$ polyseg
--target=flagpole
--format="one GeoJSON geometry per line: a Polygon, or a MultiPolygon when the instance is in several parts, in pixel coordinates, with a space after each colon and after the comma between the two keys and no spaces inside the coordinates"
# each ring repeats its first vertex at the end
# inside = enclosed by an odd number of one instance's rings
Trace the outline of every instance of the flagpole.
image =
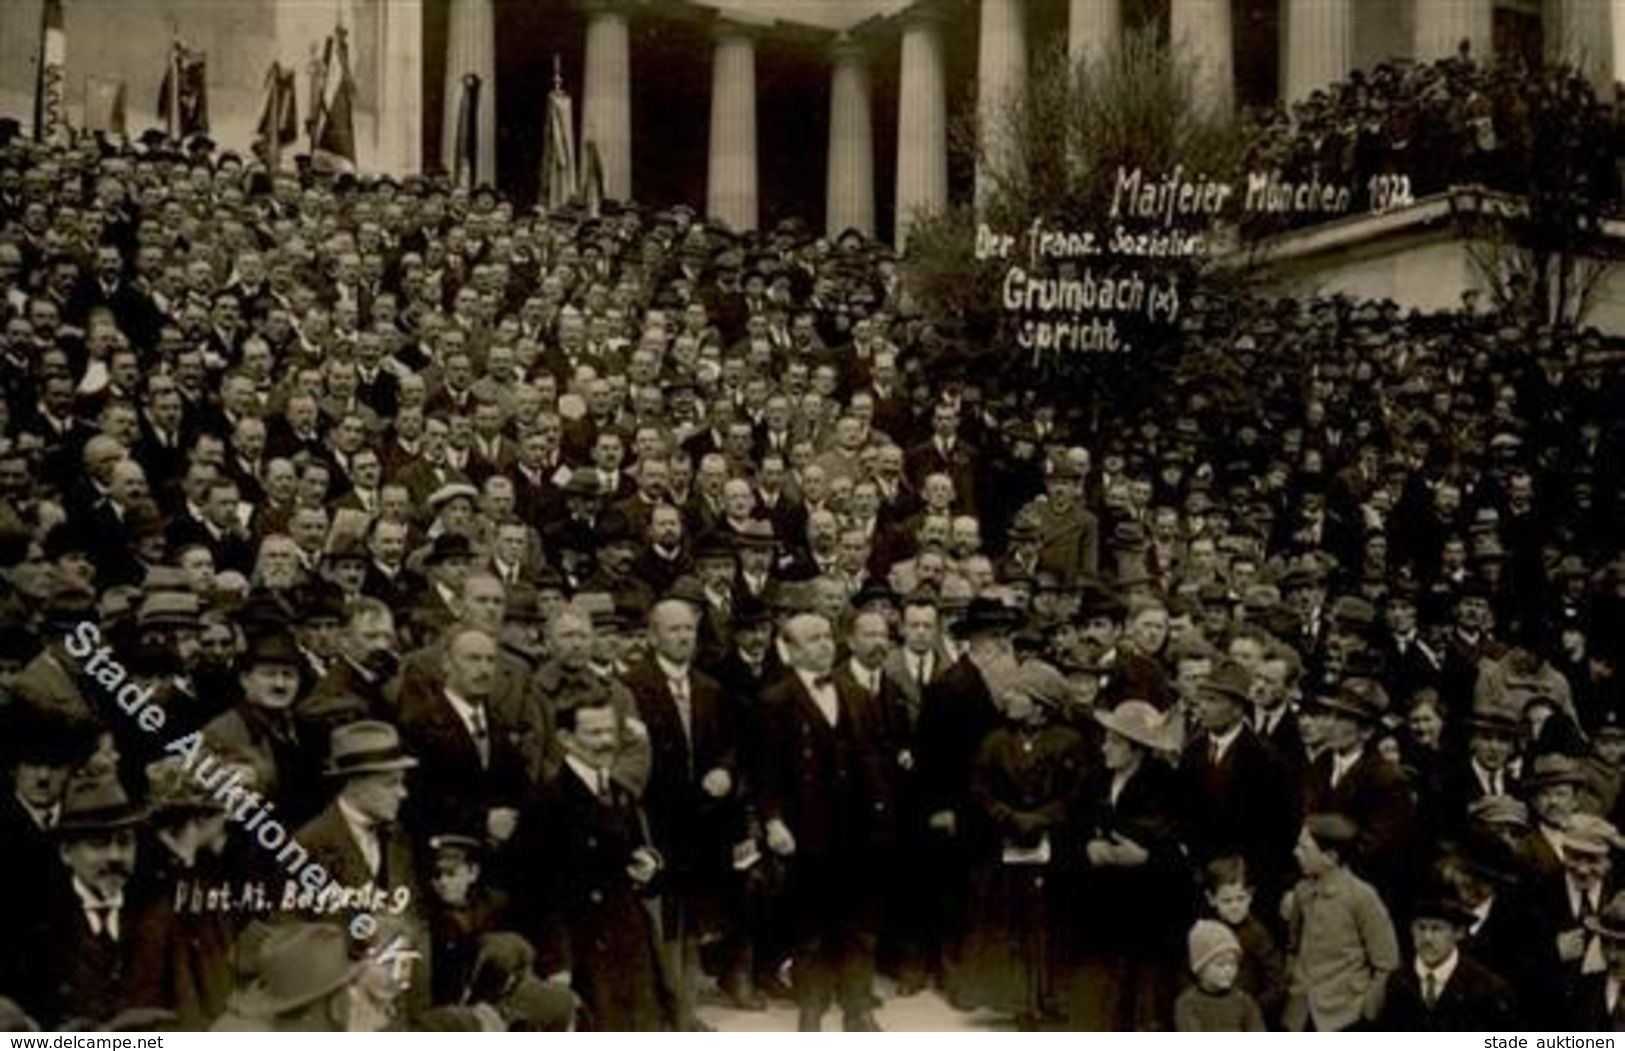
{"type": "Polygon", "coordinates": [[[172,41],[169,84],[170,88],[168,132],[171,141],[178,143],[180,139],[180,90],[182,45],[178,35],[172,41]]]}
{"type": "Polygon", "coordinates": [[[281,94],[282,82],[280,63],[274,60],[271,70],[271,86],[269,100],[270,106],[267,127],[268,140],[267,147],[268,166],[273,176],[280,170],[282,98],[281,94]]]}

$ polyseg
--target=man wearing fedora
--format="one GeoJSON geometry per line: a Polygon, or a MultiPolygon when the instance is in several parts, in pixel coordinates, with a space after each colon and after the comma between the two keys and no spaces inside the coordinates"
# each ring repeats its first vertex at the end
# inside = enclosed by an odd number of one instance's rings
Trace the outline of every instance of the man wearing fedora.
{"type": "Polygon", "coordinates": [[[1579,791],[1584,782],[1584,772],[1577,761],[1559,752],[1537,756],[1529,763],[1522,780],[1522,788],[1534,818],[1533,827],[1522,837],[1518,849],[1520,863],[1527,873],[1531,893],[1550,896],[1565,876],[1564,849],[1567,824],[1577,812],[1579,791]]]}
{"type": "Polygon", "coordinates": [[[404,750],[399,732],[385,721],[361,720],[332,729],[325,775],[332,794],[329,804],[297,832],[294,839],[309,852],[309,862],[323,866],[335,891],[360,892],[364,905],[317,903],[319,914],[344,925],[360,912],[373,915],[380,928],[372,949],[399,938],[405,951],[420,954],[412,969],[408,1006],[413,1011],[427,1006],[430,986],[424,885],[418,878],[415,851],[400,821],[402,805],[408,797],[407,774],[420,764],[404,750]]]}
{"type": "Polygon", "coordinates": [[[1433,772],[1433,780],[1425,797],[1424,827],[1436,835],[1455,835],[1467,827],[1469,806],[1481,799],[1494,796],[1514,797],[1521,794],[1522,788],[1511,762],[1522,731],[1521,725],[1506,713],[1496,709],[1475,708],[1463,722],[1467,738],[1467,757],[1446,761],[1442,768],[1433,772]]]}
{"type": "Polygon", "coordinates": [[[299,698],[299,671],[303,660],[292,635],[285,628],[272,626],[251,636],[239,677],[244,695],[234,707],[209,722],[202,733],[212,752],[244,757],[256,772],[256,780],[268,799],[274,800],[284,816],[301,821],[321,805],[314,788],[319,755],[302,738],[292,710],[299,698]]]}
{"type": "Polygon", "coordinates": [[[1587,919],[1586,928],[1600,940],[1607,967],[1603,975],[1583,981],[1573,992],[1571,999],[1573,1004],[1566,1025],[1581,1032],[1625,1032],[1625,891],[1615,895],[1600,913],[1587,919]]]}
{"type": "Polygon", "coordinates": [[[63,1027],[72,1019],[104,1021],[126,1008],[156,1004],[158,975],[136,971],[135,958],[143,937],[142,903],[134,900],[133,878],[137,874],[139,829],[148,821],[149,809],[131,799],[111,773],[74,782],[65,796],[52,833],[60,863],[43,900],[32,902],[11,949],[29,962],[18,989],[19,999],[32,1014],[53,1027],[63,1027]]]}
{"type": "Polygon", "coordinates": [[[1257,736],[1247,720],[1252,701],[1251,678],[1245,666],[1224,659],[1197,688],[1197,718],[1203,732],[1189,742],[1180,761],[1181,795],[1188,809],[1183,819],[1193,864],[1199,867],[1227,853],[1243,856],[1254,879],[1261,915],[1275,916],[1275,905],[1291,880],[1291,854],[1302,819],[1300,788],[1271,747],[1257,736]]]}
{"type": "Polygon", "coordinates": [[[1407,883],[1409,851],[1415,832],[1415,805],[1401,770],[1377,751],[1374,740],[1387,706],[1386,695],[1372,679],[1350,677],[1343,680],[1334,693],[1316,699],[1314,706],[1324,730],[1326,747],[1307,770],[1304,792],[1305,812],[1334,812],[1346,816],[1358,830],[1356,841],[1349,846],[1343,860],[1356,872],[1375,885],[1389,903],[1396,901],[1407,883]]]}
{"type": "Polygon", "coordinates": [[[460,617],[459,598],[463,582],[477,562],[476,551],[468,537],[457,533],[443,533],[433,539],[422,562],[427,584],[417,595],[406,614],[404,627],[412,642],[422,646],[435,638],[460,617]]]}
{"type": "Polygon", "coordinates": [[[1496,1031],[1520,1028],[1523,1022],[1514,989],[1506,980],[1474,957],[1462,941],[1475,919],[1475,914],[1444,889],[1420,894],[1411,906],[1410,930],[1413,955],[1411,965],[1390,973],[1376,1029],[1397,1032],[1437,1032],[1496,1031]]]}
{"type": "Polygon", "coordinates": [[[366,963],[352,960],[343,929],[326,924],[296,923],[270,931],[259,951],[258,986],[254,991],[252,1004],[259,1031],[283,1033],[312,1032],[344,1032],[350,1030],[353,988],[362,976],[366,963]]]}
{"type": "Polygon", "coordinates": [[[1572,1010],[1572,996],[1579,987],[1605,973],[1608,968],[1601,940],[1588,922],[1598,916],[1614,894],[1613,855],[1625,847],[1625,839],[1607,820],[1588,814],[1575,814],[1564,824],[1561,850],[1564,872],[1559,882],[1533,885],[1530,891],[1542,947],[1551,946],[1555,951],[1546,958],[1554,964],[1540,974],[1540,1007],[1536,1019],[1550,1025],[1561,1025],[1566,1013],[1572,1010]]]}

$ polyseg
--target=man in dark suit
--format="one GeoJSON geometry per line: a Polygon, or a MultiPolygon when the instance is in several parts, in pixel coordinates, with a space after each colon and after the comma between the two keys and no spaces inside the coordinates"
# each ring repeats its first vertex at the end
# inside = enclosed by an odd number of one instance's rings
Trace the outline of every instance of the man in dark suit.
{"type": "Polygon", "coordinates": [[[1251,702],[1251,679],[1244,666],[1229,660],[1221,662],[1197,690],[1197,713],[1203,732],[1186,746],[1179,768],[1183,783],[1181,795],[1189,807],[1185,817],[1186,839],[1195,865],[1200,866],[1220,856],[1235,854],[1245,859],[1257,893],[1258,915],[1273,916],[1291,877],[1292,853],[1303,819],[1298,786],[1269,746],[1260,740],[1244,718],[1251,702]]]}
{"type": "Polygon", "coordinates": [[[699,975],[700,924],[721,902],[728,870],[729,848],[742,832],[742,816],[738,811],[739,777],[734,720],[717,681],[694,667],[698,624],[696,609],[684,600],[668,598],[657,603],[648,614],[650,654],[630,668],[623,680],[636,701],[639,715],[648,729],[653,762],[645,798],[652,837],[666,864],[664,945],[677,986],[676,1021],[681,1030],[708,1029],[693,1013],[699,975]]]}
{"type": "Polygon", "coordinates": [[[795,988],[801,1031],[818,1031],[829,1005],[839,999],[846,1031],[875,1031],[872,984],[875,924],[876,851],[891,839],[891,809],[881,749],[879,718],[862,692],[839,688],[832,676],[837,646],[829,621],[816,614],[800,614],[787,621],[783,637],[792,671],[764,693],[758,770],[759,806],[770,851],[791,861],[790,896],[796,931],[794,958],[795,988]]]}
{"type": "Polygon", "coordinates": [[[1587,921],[1587,929],[1600,940],[1607,965],[1606,973],[1584,980],[1572,993],[1572,1006],[1563,1028],[1587,1032],[1625,1031],[1625,894],[1615,896],[1601,913],[1587,921]]]}
{"type": "Polygon", "coordinates": [[[1387,704],[1376,682],[1361,678],[1346,678],[1334,694],[1316,699],[1315,705],[1321,714],[1327,747],[1306,772],[1304,791],[1305,813],[1336,812],[1352,818],[1360,831],[1350,850],[1349,865],[1381,892],[1386,903],[1402,904],[1408,875],[1405,868],[1415,829],[1415,806],[1401,770],[1377,751],[1374,738],[1387,704]]]}
{"type": "Polygon", "coordinates": [[[975,507],[979,481],[979,452],[960,438],[960,411],[949,404],[940,404],[932,412],[932,437],[909,451],[906,458],[907,476],[916,489],[921,489],[927,475],[938,473],[946,474],[953,483],[956,507],[975,507]]]}
{"type": "Polygon", "coordinates": [[[27,907],[16,922],[7,924],[12,951],[29,963],[14,993],[21,1005],[49,1028],[66,1028],[70,1018],[105,1022],[125,1008],[144,1004],[157,977],[138,974],[132,964],[140,943],[138,914],[143,906],[126,895],[136,872],[138,829],[147,820],[147,808],[131,801],[113,773],[107,773],[71,785],[61,805],[53,833],[60,862],[51,869],[49,888],[42,900],[6,903],[12,911],[27,907]]]}
{"type": "Polygon", "coordinates": [[[968,905],[970,870],[986,831],[975,824],[977,811],[970,797],[971,770],[980,744],[1003,721],[989,685],[990,677],[1015,666],[1011,637],[1020,615],[992,598],[974,598],[951,630],[965,649],[959,659],[924,689],[912,754],[937,878],[935,930],[941,939],[942,966],[953,967],[968,905]]]}
{"type": "Polygon", "coordinates": [[[1468,809],[1475,801],[1491,796],[1517,796],[1521,790],[1510,763],[1522,728],[1512,715],[1493,709],[1474,711],[1464,720],[1468,749],[1468,756],[1441,769],[1427,799],[1425,825],[1434,834],[1451,835],[1463,829],[1469,820],[1468,809]]]}
{"type": "Polygon", "coordinates": [[[539,769],[542,743],[535,740],[539,718],[525,711],[528,696],[523,689],[498,691],[500,670],[497,639],[490,631],[465,621],[447,631],[437,678],[421,688],[401,689],[399,720],[402,734],[422,765],[422,780],[434,788],[415,800],[410,820],[420,837],[455,829],[483,834],[496,845],[508,844],[516,831],[520,804],[529,784],[529,770],[539,769]]]}
{"type": "Polygon", "coordinates": [[[538,975],[567,980],[583,1003],[591,1023],[600,1031],[653,1031],[668,1027],[665,984],[659,959],[659,907],[649,896],[658,892],[661,858],[648,838],[638,799],[612,772],[626,725],[610,693],[599,684],[582,684],[560,706],[557,717],[564,754],[559,774],[545,784],[523,823],[522,861],[529,913],[521,923],[538,950],[538,975]]]}
{"type": "MultiPolygon", "coordinates": [[[[309,863],[320,864],[329,877],[329,892],[362,890],[353,900],[367,902],[356,909],[336,909],[334,901],[312,902],[313,919],[349,924],[361,912],[373,915],[381,927],[374,940],[380,947],[396,941],[403,953],[422,953],[421,962],[414,966],[408,994],[412,1004],[427,1006],[430,984],[428,952],[431,945],[421,903],[427,886],[417,876],[413,846],[399,823],[401,808],[408,796],[407,773],[420,765],[404,750],[398,730],[382,721],[360,720],[332,730],[325,774],[336,787],[334,797],[316,816],[298,830],[294,840],[309,853],[309,863]],[[392,905],[403,897],[408,903],[403,911],[395,911],[392,905]]],[[[425,772],[420,782],[428,793],[441,789],[425,772]]]]}
{"type": "Polygon", "coordinates": [[[1412,905],[1411,933],[1414,952],[1413,966],[1389,973],[1378,1029],[1396,1032],[1452,1032],[1522,1028],[1513,986],[1461,948],[1462,936],[1474,917],[1461,903],[1442,896],[1425,896],[1412,905]]]}

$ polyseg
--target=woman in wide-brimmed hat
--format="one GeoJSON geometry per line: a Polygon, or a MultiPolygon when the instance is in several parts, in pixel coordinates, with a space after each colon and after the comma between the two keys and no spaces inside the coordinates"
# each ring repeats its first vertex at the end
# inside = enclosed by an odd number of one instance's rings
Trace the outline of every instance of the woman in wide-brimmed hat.
{"type": "Polygon", "coordinates": [[[1069,829],[1083,786],[1087,760],[1083,735],[1060,719],[1072,695],[1070,684],[1061,672],[1043,661],[1028,661],[996,685],[995,699],[1006,721],[981,744],[972,770],[971,799],[993,832],[983,855],[975,860],[966,937],[951,993],[960,1004],[990,1007],[1014,1014],[1024,1029],[1057,1009],[1053,999],[1056,962],[1050,940],[1058,875],[1079,852],[1069,829]]]}
{"type": "Polygon", "coordinates": [[[1173,769],[1155,756],[1170,750],[1178,739],[1166,716],[1145,700],[1129,700],[1094,715],[1103,731],[1101,762],[1085,792],[1083,871],[1077,884],[1075,941],[1079,955],[1069,1022],[1074,1028],[1089,1030],[1145,1030],[1165,1027],[1171,1006],[1173,985],[1190,920],[1190,878],[1175,836],[1179,806],[1173,769]]]}

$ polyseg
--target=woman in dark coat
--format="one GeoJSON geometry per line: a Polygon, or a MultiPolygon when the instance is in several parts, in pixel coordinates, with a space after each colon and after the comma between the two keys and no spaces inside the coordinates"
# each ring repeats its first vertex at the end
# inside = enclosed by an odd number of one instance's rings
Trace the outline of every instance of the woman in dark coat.
{"type": "Polygon", "coordinates": [[[1101,747],[1104,765],[1089,782],[1082,805],[1083,872],[1077,884],[1074,939],[1079,956],[1071,978],[1070,1026],[1078,1030],[1142,1031],[1166,1029],[1170,1015],[1174,982],[1192,912],[1192,885],[1183,850],[1176,839],[1178,806],[1175,773],[1162,757],[1178,740],[1166,717],[1146,701],[1130,700],[1095,716],[1106,732],[1101,747]]]}
{"type": "Polygon", "coordinates": [[[1041,661],[1024,663],[996,698],[1007,721],[980,746],[972,772],[971,799],[995,835],[973,869],[970,914],[962,965],[955,973],[954,1001],[969,1006],[984,1006],[1015,1015],[1024,1029],[1055,1013],[1051,934],[1058,870],[1079,853],[1068,832],[1084,781],[1087,760],[1081,734],[1054,718],[1067,701],[1069,686],[1059,671],[1041,661]]]}

